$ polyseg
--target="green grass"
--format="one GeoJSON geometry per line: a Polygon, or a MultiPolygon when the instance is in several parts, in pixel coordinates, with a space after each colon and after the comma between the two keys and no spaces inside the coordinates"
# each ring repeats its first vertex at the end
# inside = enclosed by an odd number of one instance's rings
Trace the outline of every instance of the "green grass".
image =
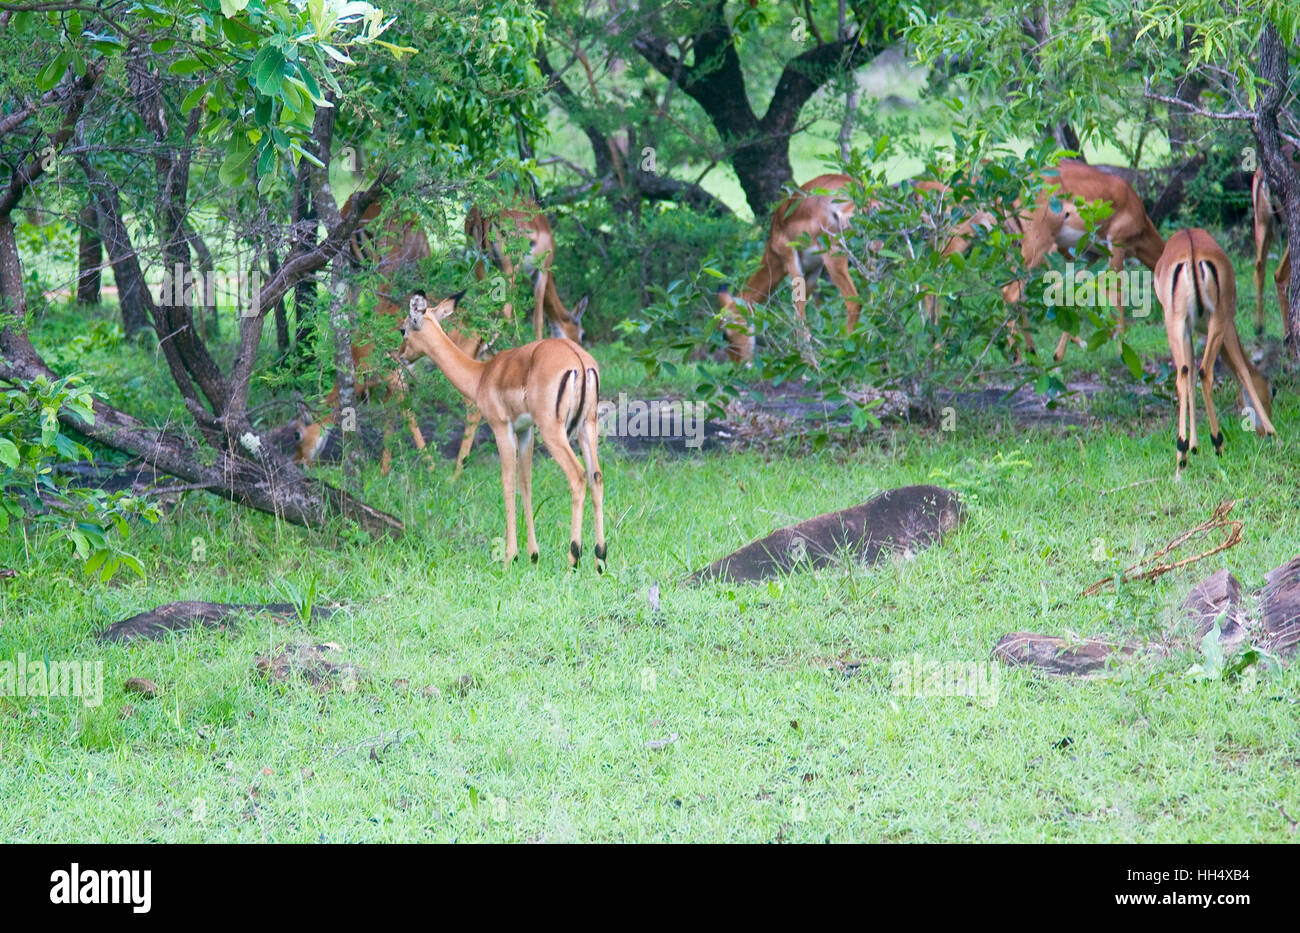
{"type": "MultiPolygon", "coordinates": [[[[73,698],[0,698],[0,839],[55,841],[773,841],[1284,841],[1294,838],[1278,807],[1298,813],[1300,667],[1262,672],[1256,684],[1184,680],[1194,651],[1123,665],[1108,679],[1084,682],[1000,669],[996,703],[896,695],[890,669],[898,661],[983,662],[1006,631],[1157,638],[1194,581],[1225,566],[1253,591],[1268,570],[1300,553],[1295,517],[1296,386],[1281,382],[1274,415],[1281,437],[1265,444],[1226,417],[1226,456],[1196,456],[1182,483],[1173,482],[1172,403],[1135,404],[1119,379],[1093,427],[1028,429],[962,412],[951,434],[913,425],[884,432],[853,448],[768,460],[750,452],[637,461],[604,446],[610,573],[565,571],[567,496],[559,469],[540,459],[534,481],[542,564],[503,570],[491,560],[503,523],[497,458],[488,444],[456,484],[407,460],[385,479],[368,470],[357,483],[364,498],[403,517],[410,533],[396,544],[361,541],[342,531],[310,532],[193,492],[159,525],[132,534],[149,579],[94,583],[50,539],[9,537],[0,556],[19,576],[0,582],[0,656],[103,662],[105,701],[94,709],[73,698]],[[796,575],[768,586],[682,588],[680,577],[777,526],[862,501],[885,488],[934,481],[962,491],[971,515],[958,535],[909,561],[796,575]],[[201,631],[130,649],[93,640],[107,623],[172,600],[280,602],[310,591],[342,611],[306,626],[252,617],[230,632],[201,631]],[[1081,589],[1203,520],[1223,498],[1236,498],[1245,541],[1214,560],[1118,592],[1081,600],[1081,589]],[[254,669],[254,658],[293,640],[336,643],[366,673],[356,690],[321,696],[303,681],[273,685],[254,669]],[[129,676],[156,680],[162,694],[145,700],[122,689],[129,676]],[[851,676],[834,669],[837,658],[863,661],[851,676]],[[1098,538],[1114,559],[1096,562],[1098,538]],[[646,597],[658,584],[659,611],[646,597]]],[[[121,347],[84,354],[110,396],[130,395],[161,419],[171,406],[151,352],[121,347]]],[[[625,350],[598,348],[609,396],[623,389],[654,397],[625,350]]],[[[1164,353],[1162,328],[1142,325],[1132,337],[1148,359],[1164,353]]],[[[1093,358],[1071,348],[1073,371],[1116,368],[1110,349],[1093,358]]],[[[61,311],[37,337],[69,326],[61,311]]],[[[1227,387],[1219,393],[1221,412],[1236,405],[1227,387]]]]}

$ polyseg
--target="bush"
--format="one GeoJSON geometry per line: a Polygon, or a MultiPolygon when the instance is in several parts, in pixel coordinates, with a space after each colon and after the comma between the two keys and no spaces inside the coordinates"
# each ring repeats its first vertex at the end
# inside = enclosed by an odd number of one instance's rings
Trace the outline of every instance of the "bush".
{"type": "Polygon", "coordinates": [[[56,464],[94,462],[90,450],[63,431],[58,416],[64,409],[93,424],[92,394],[79,375],[72,375],[52,381],[43,376],[26,384],[0,393],[0,463],[6,468],[0,480],[0,533],[6,533],[13,522],[21,523],[25,528],[44,527],[65,538],[89,575],[97,573],[103,581],[110,580],[119,568],[127,567],[143,578],[145,572],[139,560],[119,546],[129,535],[129,518],[141,518],[152,523],[159,518],[156,506],[127,493],[71,486],[69,475],[56,471],[56,464]]]}

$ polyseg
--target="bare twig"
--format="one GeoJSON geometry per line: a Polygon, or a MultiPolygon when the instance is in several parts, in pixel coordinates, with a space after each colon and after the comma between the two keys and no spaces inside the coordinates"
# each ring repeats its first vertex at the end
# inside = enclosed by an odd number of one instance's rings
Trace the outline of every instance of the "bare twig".
{"type": "MultiPolygon", "coordinates": [[[[1127,583],[1136,580],[1152,580],[1162,575],[1219,553],[1240,543],[1243,524],[1240,520],[1230,520],[1225,518],[1235,505],[1235,500],[1226,500],[1217,506],[1212,516],[1201,524],[1177,536],[1152,556],[1132,565],[1120,574],[1119,581],[1127,583]],[[1206,534],[1220,528],[1227,529],[1227,535],[1218,546],[1179,561],[1151,566],[1158,560],[1196,536],[1206,534]],[[1148,569],[1137,572],[1142,566],[1148,569]]],[[[1095,595],[1107,584],[1116,580],[1111,576],[1098,581],[1082,591],[1081,596],[1095,595]]]]}

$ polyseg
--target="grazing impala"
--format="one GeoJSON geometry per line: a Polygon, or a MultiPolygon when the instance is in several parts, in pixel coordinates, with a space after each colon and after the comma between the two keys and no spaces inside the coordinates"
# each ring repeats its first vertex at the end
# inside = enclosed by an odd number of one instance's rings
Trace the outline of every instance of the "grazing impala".
{"type": "Polygon", "coordinates": [[[1165,325],[1175,369],[1178,406],[1176,449],[1177,472],[1186,465],[1188,451],[1198,451],[1192,385],[1193,371],[1199,374],[1216,455],[1221,453],[1223,441],[1212,396],[1215,362],[1221,349],[1241,389],[1243,406],[1253,412],[1252,419],[1260,436],[1276,434],[1271,421],[1271,393],[1268,381],[1251,363],[1243,350],[1235,323],[1236,291],[1234,271],[1229,258],[1209,234],[1199,228],[1177,232],[1169,241],[1155,266],[1155,289],[1163,309],[1165,325]],[[1200,366],[1194,370],[1193,329],[1207,332],[1207,342],[1200,366]]]}
{"type": "MultiPolygon", "coordinates": [[[[416,219],[390,216],[377,237],[368,226],[381,214],[381,205],[375,202],[363,213],[361,225],[350,240],[349,247],[355,259],[375,272],[383,284],[377,292],[376,312],[397,318],[405,313],[404,296],[396,297],[390,291],[395,278],[412,270],[431,255],[429,244],[416,219]]],[[[301,465],[313,463],[323,450],[338,420],[339,389],[336,383],[325,400],[327,414],[319,420],[314,419],[306,405],[298,402],[298,418],[291,423],[295,439],[294,462],[301,465]]],[[[383,378],[369,369],[368,362],[373,353],[374,343],[354,343],[350,351],[357,378],[356,395],[365,398],[381,383],[385,385],[384,401],[406,394],[405,367],[400,359],[394,359],[394,369],[383,378]]],[[[453,478],[460,474],[480,419],[470,410],[453,478]]],[[[452,329],[448,335],[463,352],[476,356],[484,349],[481,337],[452,329]]],[[[412,412],[406,410],[404,417],[417,450],[425,450],[426,443],[412,412]]],[[[391,454],[385,444],[380,471],[386,476],[391,469],[391,454]]],[[[359,297],[359,285],[352,282],[349,286],[348,301],[355,305],[359,297]]],[[[350,208],[350,200],[343,205],[344,213],[350,208]]]]}
{"type": "Polygon", "coordinates": [[[769,299],[788,276],[805,284],[796,290],[794,301],[800,325],[805,321],[806,294],[823,267],[845,299],[847,311],[847,331],[851,333],[856,327],[861,307],[851,275],[842,237],[855,211],[854,202],[841,194],[851,179],[847,175],[829,174],[816,177],[800,186],[799,192],[786,199],[775,209],[760,267],[750,278],[738,296],[733,296],[725,286],[719,289],[718,296],[726,323],[724,329],[728,343],[727,356],[734,362],[747,363],[753,360],[755,340],[746,315],[740,306],[746,309],[769,299]],[[811,242],[807,247],[796,245],[805,237],[811,242]],[[818,242],[824,235],[828,241],[824,246],[818,242]]]}
{"type": "MultiPolygon", "coordinates": [[[[528,239],[530,246],[520,266],[529,277],[533,285],[535,340],[543,340],[545,323],[549,322],[553,336],[566,338],[582,344],[584,334],[580,322],[589,301],[585,295],[571,311],[564,306],[559,297],[552,268],[555,252],[554,237],[547,217],[534,203],[526,202],[518,209],[500,211],[489,218],[476,206],[471,207],[465,220],[465,232],[471,248],[490,258],[493,264],[505,274],[512,287],[517,270],[502,242],[500,229],[507,224],[528,239]]],[[[480,282],[487,276],[481,259],[474,265],[474,274],[480,282]]],[[[514,316],[512,307],[507,301],[502,313],[508,321],[514,316]]]]}
{"type": "MultiPolygon", "coordinates": [[[[1256,336],[1262,335],[1264,330],[1264,289],[1269,249],[1281,226],[1279,222],[1279,206],[1275,204],[1271,195],[1262,165],[1253,175],[1252,186],[1253,229],[1256,252],[1254,263],[1254,278],[1256,293],[1255,328],[1256,336]]],[[[1283,324],[1284,337],[1289,336],[1289,317],[1287,313],[1287,292],[1291,272],[1290,249],[1287,243],[1275,273],[1275,282],[1283,324]]]]}
{"type": "Polygon", "coordinates": [[[432,309],[422,292],[411,297],[409,314],[404,325],[403,357],[410,361],[427,354],[465,398],[474,404],[492,428],[500,456],[506,512],[506,565],[517,555],[516,490],[520,495],[526,523],[528,556],[536,564],[539,555],[532,505],[531,475],[534,432],[539,433],[548,451],[567,476],[571,497],[570,565],[575,568],[580,561],[583,506],[589,483],[594,513],[596,563],[598,571],[604,571],[606,554],[603,521],[603,479],[597,456],[599,373],[595,359],[577,343],[565,338],[546,339],[509,349],[484,362],[465,354],[449,339],[440,322],[454,311],[462,293],[443,300],[432,309]],[[576,431],[582,449],[585,472],[569,442],[576,431]]]}
{"type": "MultiPolygon", "coordinates": [[[[1053,250],[1072,251],[1086,233],[1086,225],[1074,201],[1110,202],[1112,213],[1097,224],[1093,233],[1110,247],[1109,269],[1118,273],[1128,255],[1133,255],[1149,269],[1153,270],[1165,246],[1164,241],[1149,218],[1140,198],[1124,179],[1084,163],[1063,159],[1045,179],[1045,185],[1033,207],[1012,218],[1011,226],[1023,235],[1021,253],[1026,272],[1036,269],[1053,250]],[[1060,211],[1053,210],[1053,200],[1060,204],[1060,211]]],[[[1016,280],[1003,287],[1003,296],[1009,303],[1016,304],[1023,298],[1024,281],[1016,280]]],[[[1067,342],[1072,339],[1082,345],[1080,338],[1064,331],[1053,356],[1058,363],[1063,359],[1067,342]]],[[[1118,331],[1123,334],[1125,323],[1121,296],[1117,289],[1114,295],[1118,331]]],[[[1032,350],[1032,345],[1026,333],[1026,346],[1032,350]]]]}
{"type": "MultiPolygon", "coordinates": [[[[357,261],[371,267],[386,283],[431,255],[427,239],[414,220],[406,220],[394,215],[387,219],[378,237],[368,227],[381,213],[382,205],[376,201],[363,212],[361,223],[349,242],[350,250],[357,261]]],[[[315,420],[305,405],[299,402],[299,416],[291,423],[296,441],[294,462],[300,465],[312,463],[323,449],[338,418],[339,390],[337,382],[324,402],[329,412],[322,420],[315,420]]],[[[358,398],[367,396],[382,382],[385,386],[385,399],[405,393],[404,374],[400,365],[386,376],[379,376],[367,365],[374,349],[374,343],[353,343],[350,350],[356,377],[356,394],[358,398]]],[[[394,316],[401,315],[403,305],[384,289],[377,293],[376,309],[380,314],[394,316]]],[[[406,420],[417,449],[424,450],[425,441],[412,413],[407,411],[406,420]]],[[[349,285],[348,301],[355,306],[359,296],[359,285],[349,285]]],[[[391,455],[385,450],[382,472],[386,475],[391,467],[391,455]]],[[[351,205],[350,197],[341,210],[348,211],[351,205]]]]}

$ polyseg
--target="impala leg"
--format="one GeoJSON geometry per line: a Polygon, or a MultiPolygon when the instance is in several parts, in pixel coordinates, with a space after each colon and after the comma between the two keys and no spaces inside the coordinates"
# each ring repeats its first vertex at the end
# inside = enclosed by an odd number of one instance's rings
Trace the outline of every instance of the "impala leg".
{"type": "Polygon", "coordinates": [[[456,463],[451,479],[455,480],[461,475],[483,417],[478,408],[471,403],[468,407],[463,436],[458,453],[456,463]]]}
{"type": "Polygon", "coordinates": [[[586,467],[587,480],[590,486],[594,517],[595,545],[594,550],[598,572],[603,573],[606,566],[606,547],[603,520],[603,476],[599,464],[597,451],[598,437],[598,425],[594,417],[583,423],[580,429],[580,442],[586,467]]]}
{"type": "Polygon", "coordinates": [[[1268,381],[1248,360],[1235,327],[1225,328],[1223,339],[1223,352],[1241,388],[1244,400],[1248,400],[1256,415],[1256,432],[1261,436],[1277,435],[1271,420],[1271,391],[1268,381]]]}
{"type": "Polygon", "coordinates": [[[553,458],[565,473],[570,488],[571,504],[570,566],[576,568],[580,562],[581,548],[582,517],[586,490],[586,477],[561,423],[557,421],[541,428],[542,440],[553,458]]]}
{"type": "Polygon", "coordinates": [[[846,331],[851,334],[855,329],[860,316],[861,303],[856,300],[858,293],[850,275],[848,258],[841,252],[827,253],[824,259],[824,266],[831,280],[844,298],[847,314],[846,331]]]}
{"type": "Polygon", "coordinates": [[[418,451],[424,451],[426,448],[426,443],[421,430],[416,420],[413,412],[408,409],[405,413],[405,419],[414,444],[418,451]]]}
{"type": "Polygon", "coordinates": [[[539,341],[543,339],[545,328],[545,313],[544,304],[548,273],[545,269],[538,271],[534,280],[534,319],[535,339],[539,341]]]}
{"type": "MultiPolygon", "coordinates": [[[[1055,234],[1048,220],[1048,212],[1045,206],[1036,210],[1029,223],[1025,226],[1021,250],[1023,264],[1027,273],[1037,268],[1055,248],[1055,234]]],[[[1025,287],[1025,280],[1018,280],[1002,290],[1004,297],[1018,304],[1022,301],[1025,287]]],[[[1019,314],[1020,326],[1026,352],[1035,356],[1036,349],[1028,327],[1028,321],[1022,309],[1019,314]]],[[[1064,354],[1063,344],[1058,346],[1056,361],[1061,362],[1064,354]]],[[[1021,360],[1018,349],[1014,356],[1016,363],[1021,360]]]]}
{"type": "MultiPolygon", "coordinates": [[[[501,269],[504,274],[507,284],[507,294],[513,294],[515,283],[515,269],[512,262],[498,244],[497,246],[501,269]]],[[[513,321],[513,305],[509,300],[504,303],[502,310],[502,315],[506,321],[513,321]]]]}
{"type": "Polygon", "coordinates": [[[529,428],[518,440],[519,453],[518,460],[518,480],[521,502],[525,518],[527,551],[531,562],[537,564],[539,557],[539,549],[535,532],[532,499],[531,477],[534,439],[534,428],[529,428]]]}
{"type": "Polygon", "coordinates": [[[1206,345],[1200,368],[1200,376],[1203,395],[1206,406],[1212,442],[1217,457],[1222,454],[1223,436],[1219,427],[1216,409],[1213,402],[1214,366],[1224,339],[1224,327],[1218,315],[1213,315],[1209,325],[1206,345]]]}
{"type": "Polygon", "coordinates": [[[507,568],[518,553],[516,499],[517,463],[516,436],[511,425],[507,422],[492,426],[501,462],[502,482],[506,513],[506,546],[505,563],[507,568]]]}
{"type": "Polygon", "coordinates": [[[1082,341],[1081,338],[1071,334],[1067,331],[1063,331],[1054,350],[1053,358],[1058,363],[1063,361],[1065,353],[1068,343],[1072,340],[1081,346],[1086,346],[1086,342],[1082,341]]]}
{"type": "Polygon", "coordinates": [[[934,294],[927,294],[922,297],[923,311],[926,321],[933,327],[938,325],[938,318],[939,314],[938,299],[934,294]]]}
{"type": "Polygon", "coordinates": [[[1116,311],[1117,335],[1122,336],[1126,330],[1125,311],[1123,301],[1123,291],[1119,283],[1123,281],[1124,266],[1126,255],[1124,249],[1115,248],[1108,263],[1108,269],[1115,274],[1112,278],[1111,286],[1114,290],[1110,297],[1116,311]]]}
{"type": "Polygon", "coordinates": [[[1172,359],[1174,364],[1178,412],[1177,417],[1176,450],[1176,474],[1180,475],[1187,462],[1187,453],[1191,445],[1188,439],[1188,425],[1190,401],[1190,336],[1187,331],[1187,323],[1185,317],[1173,319],[1166,315],[1166,328],[1172,359]]]}

